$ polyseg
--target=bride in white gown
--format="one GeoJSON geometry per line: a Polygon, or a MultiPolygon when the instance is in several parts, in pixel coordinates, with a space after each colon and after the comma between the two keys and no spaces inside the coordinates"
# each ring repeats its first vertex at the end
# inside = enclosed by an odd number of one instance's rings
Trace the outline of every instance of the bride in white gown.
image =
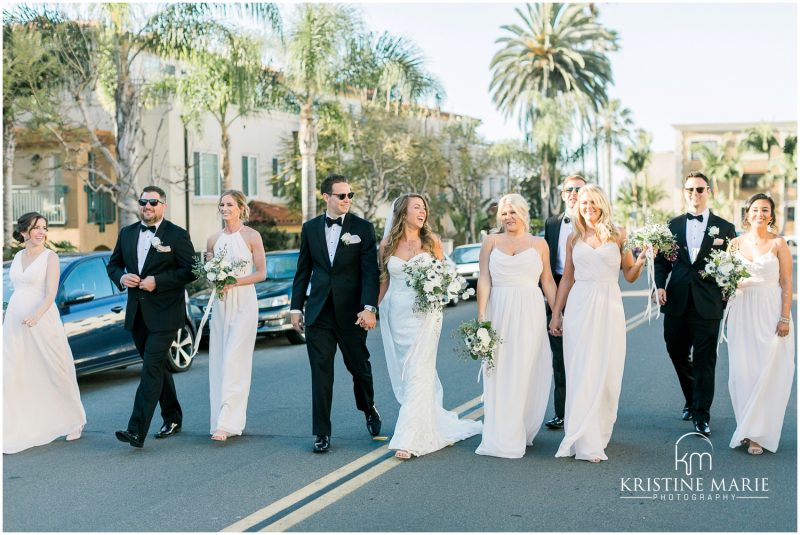
{"type": "Polygon", "coordinates": [[[58,256],[44,246],[48,222],[38,213],[28,213],[20,217],[14,237],[25,244],[25,248],[15,255],[9,273],[15,291],[10,297],[3,324],[3,453],[10,454],[48,443],[65,434],[68,441],[78,439],[87,420],[80,398],[73,357],[59,313],[54,301],[58,287],[60,266],[58,256]]]}
{"type": "Polygon", "coordinates": [[[611,206],[604,192],[595,185],[587,185],[580,190],[574,230],[567,242],[565,271],[559,287],[550,327],[552,334],[564,336],[564,357],[566,376],[565,434],[555,457],[570,457],[597,463],[608,458],[604,451],[610,439],[616,419],[626,351],[626,334],[624,310],[618,279],[620,268],[627,282],[637,281],[647,256],[642,254],[634,261],[631,251],[622,252],[627,233],[613,225],[611,206]]]}
{"type": "Polygon", "coordinates": [[[443,391],[436,369],[436,360],[442,324],[442,313],[419,314],[412,311],[416,293],[407,285],[403,268],[406,263],[422,255],[443,259],[441,243],[427,225],[428,209],[427,201],[419,195],[405,194],[395,201],[388,235],[380,244],[382,275],[379,299],[381,334],[393,391],[401,407],[389,449],[396,450],[395,456],[402,459],[424,455],[480,433],[482,423],[470,420],[459,420],[458,415],[443,408],[443,391]]]}
{"type": "Polygon", "coordinates": [[[751,276],[740,282],[736,295],[729,303],[727,327],[729,362],[729,388],[737,426],[730,443],[732,448],[745,444],[750,455],[761,455],[764,449],[774,452],[778,449],[786,407],[790,398],[795,370],[794,358],[795,344],[791,315],[792,291],[792,256],[785,239],[768,231],[769,226],[774,227],[774,201],[762,192],[748,199],[745,226],[749,232],[733,240],[732,244],[751,276]]]}

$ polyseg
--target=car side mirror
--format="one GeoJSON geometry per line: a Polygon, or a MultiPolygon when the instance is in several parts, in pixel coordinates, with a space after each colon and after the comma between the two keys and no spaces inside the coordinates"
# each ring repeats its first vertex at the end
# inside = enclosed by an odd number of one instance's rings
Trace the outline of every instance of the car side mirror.
{"type": "Polygon", "coordinates": [[[95,295],[87,290],[84,290],[74,290],[69,293],[66,297],[64,301],[65,306],[89,302],[95,299],[95,295]]]}

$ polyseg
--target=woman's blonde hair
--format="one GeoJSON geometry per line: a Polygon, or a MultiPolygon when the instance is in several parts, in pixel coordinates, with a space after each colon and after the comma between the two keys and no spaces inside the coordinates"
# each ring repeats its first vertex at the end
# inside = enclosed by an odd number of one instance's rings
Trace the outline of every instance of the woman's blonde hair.
{"type": "Polygon", "coordinates": [[[218,204],[222,202],[222,199],[226,196],[231,196],[240,210],[240,220],[246,223],[249,219],[250,211],[247,202],[246,196],[240,190],[230,189],[222,192],[219,198],[218,204]]]}
{"type": "Polygon", "coordinates": [[[497,212],[496,216],[497,230],[499,232],[503,230],[502,218],[501,213],[504,205],[509,205],[514,209],[517,215],[522,222],[526,232],[530,229],[529,205],[522,196],[515,193],[510,194],[507,194],[500,198],[497,205],[497,212]]]}
{"type": "Polygon", "coordinates": [[[587,196],[601,212],[596,227],[596,234],[601,243],[605,244],[614,241],[618,241],[620,234],[612,219],[612,209],[608,198],[604,191],[598,186],[594,184],[589,184],[581,188],[578,199],[578,208],[577,215],[574,219],[575,223],[574,228],[573,245],[580,239],[584,239],[588,230],[588,226],[580,208],[580,202],[582,197],[587,196]]]}
{"type": "Polygon", "coordinates": [[[405,222],[408,206],[411,200],[415,198],[422,200],[426,213],[426,217],[420,232],[420,237],[423,250],[433,254],[435,246],[434,234],[428,223],[430,213],[428,202],[421,194],[414,193],[402,194],[395,202],[392,220],[392,227],[389,232],[383,253],[381,279],[382,281],[388,279],[388,262],[392,255],[396,252],[397,248],[405,233],[405,222]]]}

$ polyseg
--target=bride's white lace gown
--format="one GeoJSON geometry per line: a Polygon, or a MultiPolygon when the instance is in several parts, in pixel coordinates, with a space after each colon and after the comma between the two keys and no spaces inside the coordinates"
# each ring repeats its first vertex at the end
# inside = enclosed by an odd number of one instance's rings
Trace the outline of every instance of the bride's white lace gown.
{"type": "Polygon", "coordinates": [[[21,323],[39,307],[45,294],[48,256],[56,253],[45,249],[24,271],[21,262],[24,251],[17,253],[11,265],[9,274],[14,290],[5,313],[3,330],[3,454],[16,453],[31,447],[46,444],[60,437],[81,431],[86,422],[86,416],[80,398],[73,357],[57,306],[52,304],[34,327],[29,327],[21,323]]]}
{"type": "Polygon", "coordinates": [[[750,261],[737,252],[751,276],[741,282],[736,294],[729,304],[727,331],[729,362],[729,389],[737,425],[729,446],[736,447],[746,438],[753,440],[769,451],[775,452],[778,447],[786,408],[790,397],[795,370],[794,358],[795,348],[794,329],[791,323],[788,336],[780,337],[775,333],[781,313],[781,288],[779,284],[779,263],[776,255],[771,251],[750,261]]]}
{"type": "Polygon", "coordinates": [[[616,243],[607,243],[595,248],[578,239],[573,248],[572,257],[575,269],[575,282],[568,295],[563,322],[564,354],[566,377],[565,434],[555,457],[574,457],[580,460],[608,460],[604,450],[610,440],[617,415],[626,351],[626,331],[623,304],[618,280],[621,262],[620,248],[616,243]]]}
{"type": "MultiPolygon", "coordinates": [[[[458,415],[443,408],[443,391],[436,369],[436,362],[439,339],[442,327],[442,313],[419,314],[412,311],[416,293],[406,284],[407,275],[402,271],[406,262],[393,255],[388,262],[390,281],[389,288],[380,305],[380,318],[381,332],[387,365],[394,393],[401,406],[393,436],[388,449],[407,451],[416,456],[424,455],[480,433],[482,426],[481,422],[469,420],[459,420],[458,415]]],[[[413,257],[410,261],[429,253],[425,252],[413,257]]]]}

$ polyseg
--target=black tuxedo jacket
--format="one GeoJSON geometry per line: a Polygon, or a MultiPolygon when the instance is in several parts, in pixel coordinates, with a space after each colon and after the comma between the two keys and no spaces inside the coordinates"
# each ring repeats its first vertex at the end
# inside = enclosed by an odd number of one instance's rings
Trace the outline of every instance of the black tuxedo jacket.
{"type": "Polygon", "coordinates": [[[549,256],[551,271],[554,277],[559,278],[561,276],[556,274],[556,269],[558,257],[558,248],[562,218],[566,214],[562,213],[558,215],[551,216],[546,219],[544,233],[544,238],[548,246],[550,255],[549,256]]]}
{"type": "Polygon", "coordinates": [[[325,214],[306,222],[302,227],[299,258],[293,285],[291,309],[302,310],[305,304],[305,325],[312,325],[318,317],[329,296],[332,296],[337,325],[343,329],[355,329],[356,316],[365,305],[376,306],[379,286],[379,277],[375,231],[371,223],[348,212],[344,217],[341,236],[348,234],[359,237],[361,242],[348,245],[339,239],[332,265],[329,259],[325,235],[325,214]],[[311,283],[310,294],[306,296],[309,281],[311,283]]]}
{"type": "Polygon", "coordinates": [[[676,237],[679,248],[677,260],[673,262],[668,262],[660,251],[655,260],[655,280],[657,288],[666,288],[667,296],[667,303],[661,307],[661,311],[672,316],[681,316],[685,312],[690,292],[697,312],[703,319],[722,319],[725,306],[720,289],[712,278],[703,279],[700,275],[706,264],[709,253],[716,249],[724,250],[736,236],[735,228],[733,224],[709,212],[709,219],[699,253],[694,263],[691,262],[686,235],[686,214],[674,218],[667,223],[671,231],[676,237]],[[708,231],[715,226],[719,231],[715,236],[711,236],[708,231]],[[714,245],[715,240],[723,242],[714,245]],[[670,274],[669,283],[666,281],[670,274]]]}
{"type": "Polygon", "coordinates": [[[155,237],[161,239],[161,245],[168,246],[171,250],[167,252],[157,251],[155,247],[151,246],[142,268],[142,273],[138,272],[137,248],[141,224],[137,222],[122,229],[107,267],[107,272],[112,282],[122,289],[120,278],[126,273],[138,274],[142,279],[151,275],[155,277],[156,287],[152,293],[135,288],[127,288],[128,294],[125,325],[127,330],[132,330],[137,311],[141,310],[142,316],[148,331],[154,332],[181,329],[185,322],[185,285],[196,278],[192,272],[194,260],[194,249],[188,234],[184,229],[164,219],[158,227],[155,237]]]}

